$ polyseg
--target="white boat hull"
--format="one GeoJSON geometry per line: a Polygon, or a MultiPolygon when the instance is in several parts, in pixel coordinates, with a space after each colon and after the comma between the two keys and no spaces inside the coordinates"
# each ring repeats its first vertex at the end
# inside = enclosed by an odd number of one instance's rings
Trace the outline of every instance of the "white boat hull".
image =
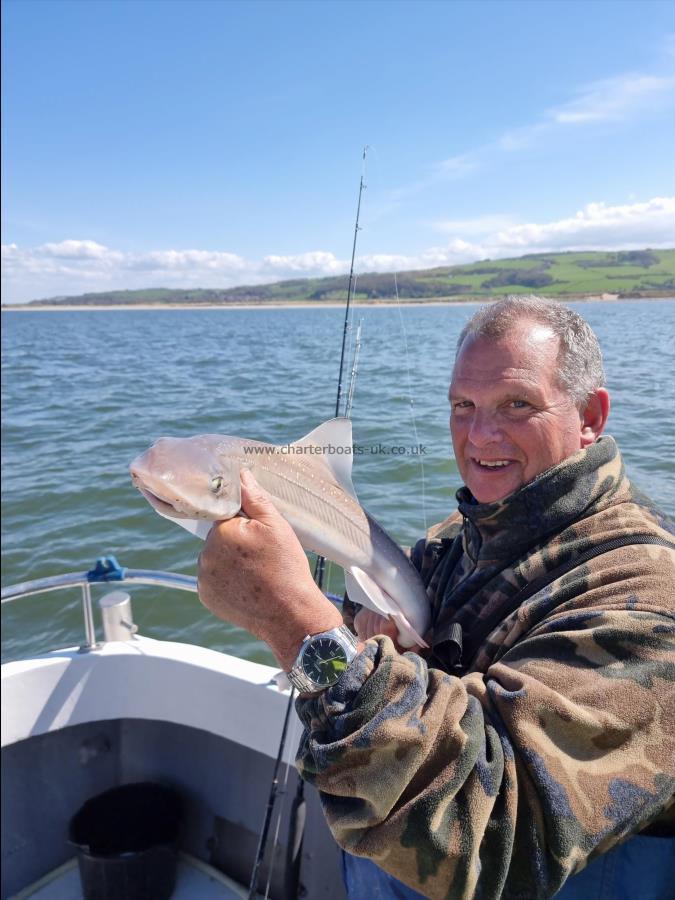
{"type": "MultiPolygon", "coordinates": [[[[2,666],[3,840],[2,897],[11,897],[73,858],[74,848],[67,842],[67,825],[71,817],[86,799],[117,785],[152,779],[176,787],[186,803],[180,849],[244,885],[248,882],[262,823],[288,698],[274,683],[275,669],[196,646],[137,637],[129,641],[107,643],[86,654],[72,648],[2,666]]],[[[309,897],[344,898],[339,871],[339,851],[327,830],[316,793],[307,787],[307,817],[300,867],[300,882],[309,897]]],[[[289,840],[289,811],[298,781],[293,762],[300,734],[300,723],[293,711],[281,773],[280,823],[276,848],[264,862],[262,884],[272,868],[270,897],[284,897],[284,851],[289,840]]],[[[272,849],[277,824],[274,815],[269,844],[272,849]]]]}

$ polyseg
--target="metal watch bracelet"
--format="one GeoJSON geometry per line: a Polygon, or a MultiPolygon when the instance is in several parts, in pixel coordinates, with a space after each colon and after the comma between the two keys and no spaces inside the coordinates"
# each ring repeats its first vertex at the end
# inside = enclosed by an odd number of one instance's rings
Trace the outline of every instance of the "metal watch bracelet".
{"type": "MultiPolygon", "coordinates": [[[[313,681],[304,671],[302,664],[304,653],[310,643],[317,638],[328,637],[338,641],[344,647],[347,657],[347,664],[351,663],[357,654],[358,639],[344,624],[336,628],[305,637],[295,661],[287,675],[289,682],[301,693],[315,693],[326,689],[332,685],[320,685],[313,681]]],[[[337,683],[338,678],[333,684],[337,683]]]]}

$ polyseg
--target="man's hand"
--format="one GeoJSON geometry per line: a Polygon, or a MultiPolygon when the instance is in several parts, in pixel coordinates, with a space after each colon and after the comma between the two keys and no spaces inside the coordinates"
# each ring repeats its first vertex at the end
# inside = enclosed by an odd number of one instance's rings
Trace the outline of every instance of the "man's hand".
{"type": "Polygon", "coordinates": [[[341,614],[324,595],[312,579],[306,555],[291,527],[276,509],[269,496],[259,485],[249,470],[243,469],[241,475],[242,511],[249,519],[238,517],[215,524],[208,536],[198,564],[198,589],[201,602],[215,615],[247,630],[268,644],[285,672],[291,668],[305,636],[334,628],[342,624],[341,614]]]}
{"type": "Polygon", "coordinates": [[[398,629],[394,622],[388,618],[377,613],[365,607],[361,607],[354,618],[354,628],[359,638],[363,641],[380,634],[390,637],[394,643],[396,648],[400,653],[407,652],[414,652],[419,653],[421,648],[417,645],[410,648],[402,648],[398,642],[398,629]]]}

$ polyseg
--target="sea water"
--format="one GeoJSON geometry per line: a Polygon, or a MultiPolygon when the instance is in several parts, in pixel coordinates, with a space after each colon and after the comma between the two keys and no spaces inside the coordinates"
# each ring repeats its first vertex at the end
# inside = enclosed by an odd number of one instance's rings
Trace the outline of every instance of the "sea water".
{"type": "MultiPolygon", "coordinates": [[[[158,516],[132,486],[127,470],[130,460],[160,436],[219,432],[281,444],[300,438],[334,413],[343,310],[332,308],[178,309],[92,311],[4,312],[2,318],[3,480],[3,584],[91,568],[98,555],[115,554],[123,566],[194,573],[201,542],[158,516]]],[[[361,502],[401,544],[409,544],[452,511],[460,481],[449,441],[447,392],[456,338],[476,305],[355,308],[356,319],[364,322],[352,413],[354,440],[361,451],[354,456],[353,480],[361,502]]],[[[675,343],[675,300],[573,304],[596,330],[604,352],[612,409],[607,431],[616,437],[630,477],[671,515],[675,515],[675,398],[673,358],[675,343]]],[[[244,632],[220,622],[203,609],[195,595],[142,586],[132,589],[134,616],[142,634],[203,645],[271,663],[268,650],[244,632]]],[[[79,588],[20,600],[3,607],[3,660],[47,649],[80,644],[83,635],[79,588]]],[[[332,567],[328,587],[341,589],[340,573],[332,567]]]]}

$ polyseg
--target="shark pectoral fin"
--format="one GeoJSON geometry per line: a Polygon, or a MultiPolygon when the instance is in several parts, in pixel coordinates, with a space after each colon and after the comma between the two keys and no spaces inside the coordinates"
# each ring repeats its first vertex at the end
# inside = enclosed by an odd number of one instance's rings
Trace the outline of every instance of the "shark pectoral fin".
{"type": "Polygon", "coordinates": [[[209,520],[184,520],[184,522],[180,522],[184,528],[197,537],[203,540],[205,540],[215,523],[209,520]]]}
{"type": "Polygon", "coordinates": [[[383,616],[388,617],[396,624],[399,633],[398,642],[403,647],[411,647],[417,644],[423,647],[428,646],[411,625],[404,614],[400,611],[392,597],[380,587],[376,583],[366,572],[357,567],[353,567],[349,570],[345,570],[345,583],[348,595],[351,600],[376,612],[383,616]]]}
{"type": "Polygon", "coordinates": [[[350,600],[376,612],[385,617],[389,616],[395,609],[393,601],[386,592],[382,591],[370,577],[362,570],[355,567],[344,571],[346,589],[350,600]]]}
{"type": "Polygon", "coordinates": [[[320,456],[312,456],[312,460],[319,466],[325,466],[342,489],[356,499],[356,493],[351,479],[353,456],[352,424],[350,419],[343,417],[337,417],[323,423],[311,432],[290,446],[297,447],[321,447],[323,451],[320,456]]]}
{"type": "Polygon", "coordinates": [[[199,519],[175,518],[163,512],[156,510],[160,515],[169,521],[180,526],[200,539],[205,540],[215,522],[209,520],[199,519]]]}

